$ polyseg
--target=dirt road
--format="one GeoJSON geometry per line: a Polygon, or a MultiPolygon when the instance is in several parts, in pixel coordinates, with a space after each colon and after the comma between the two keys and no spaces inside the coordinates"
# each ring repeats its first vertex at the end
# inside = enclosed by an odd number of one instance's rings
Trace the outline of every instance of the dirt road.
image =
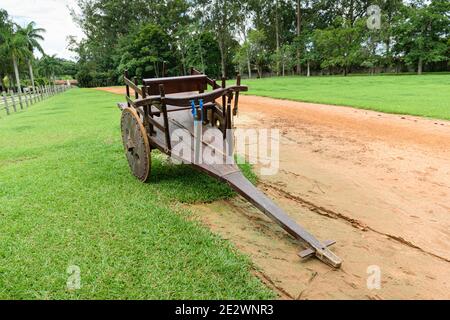
{"type": "Polygon", "coordinates": [[[450,298],[450,122],[397,115],[391,115],[357,109],[295,102],[248,96],[241,98],[240,116],[235,120],[238,128],[277,128],[281,130],[280,151],[280,170],[275,176],[261,176],[260,187],[295,219],[319,238],[338,240],[332,250],[344,260],[342,270],[333,270],[314,259],[302,262],[297,255],[301,247],[276,225],[239,197],[228,201],[191,206],[200,220],[251,257],[256,267],[255,273],[278,292],[281,298],[294,299],[341,299],[346,298],[377,299],[450,298]],[[367,284],[377,278],[377,269],[380,273],[381,288],[369,290],[367,284]]]}

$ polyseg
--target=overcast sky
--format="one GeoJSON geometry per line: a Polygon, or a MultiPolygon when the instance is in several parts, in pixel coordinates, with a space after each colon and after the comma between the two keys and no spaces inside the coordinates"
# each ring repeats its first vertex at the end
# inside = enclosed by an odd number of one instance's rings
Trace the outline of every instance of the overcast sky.
{"type": "Polygon", "coordinates": [[[22,26],[31,21],[35,21],[38,27],[46,29],[46,33],[44,35],[45,39],[42,43],[45,52],[50,55],[56,54],[60,57],[69,59],[74,57],[73,53],[67,50],[67,36],[72,35],[77,36],[79,40],[84,34],[72,20],[68,7],[76,7],[76,0],[0,0],[0,8],[7,10],[12,20],[22,26]]]}

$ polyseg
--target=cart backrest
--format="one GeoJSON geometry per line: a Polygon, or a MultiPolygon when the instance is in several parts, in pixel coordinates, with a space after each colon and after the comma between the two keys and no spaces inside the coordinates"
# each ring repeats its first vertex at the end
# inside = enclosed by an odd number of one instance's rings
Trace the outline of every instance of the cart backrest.
{"type": "Polygon", "coordinates": [[[187,92],[192,92],[196,91],[202,94],[207,88],[207,75],[190,75],[192,76],[170,77],[163,78],[145,79],[142,81],[147,88],[147,93],[150,95],[159,95],[160,91],[159,87],[161,84],[164,85],[165,93],[169,94],[187,92]]]}

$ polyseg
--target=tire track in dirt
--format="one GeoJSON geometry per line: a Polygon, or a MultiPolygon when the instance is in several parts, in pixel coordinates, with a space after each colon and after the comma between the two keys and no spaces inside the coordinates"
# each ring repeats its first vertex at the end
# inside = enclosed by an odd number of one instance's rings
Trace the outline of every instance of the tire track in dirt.
{"type": "Polygon", "coordinates": [[[280,188],[265,182],[259,182],[259,184],[267,188],[274,190],[282,196],[295,201],[302,205],[306,205],[310,211],[318,214],[324,216],[334,219],[340,219],[348,223],[355,228],[359,229],[363,231],[371,231],[380,235],[385,236],[390,239],[391,239],[411,248],[416,249],[424,253],[439,259],[446,262],[450,262],[450,260],[425,250],[409,241],[406,240],[401,237],[385,233],[375,229],[357,220],[344,215],[335,211],[333,211],[317,205],[298,196],[292,194],[280,188]]]}
{"type": "Polygon", "coordinates": [[[296,300],[296,298],[294,297],[282,287],[278,286],[275,282],[275,281],[271,279],[272,278],[262,271],[261,270],[253,269],[254,274],[260,279],[269,287],[270,287],[275,291],[276,291],[280,298],[286,300],[296,300]]]}

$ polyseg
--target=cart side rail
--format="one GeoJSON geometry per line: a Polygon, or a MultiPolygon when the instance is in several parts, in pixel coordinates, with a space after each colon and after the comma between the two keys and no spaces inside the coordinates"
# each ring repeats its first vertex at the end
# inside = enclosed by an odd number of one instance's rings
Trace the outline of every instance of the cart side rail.
{"type": "MultiPolygon", "coordinates": [[[[197,102],[202,99],[204,103],[214,102],[217,99],[223,96],[226,96],[232,93],[244,91],[248,91],[248,87],[244,86],[232,86],[230,87],[217,89],[210,92],[192,95],[180,96],[175,97],[165,96],[164,98],[167,105],[178,107],[186,107],[191,105],[191,101],[193,100],[197,102]]],[[[134,100],[134,107],[140,107],[146,105],[160,105],[162,99],[161,95],[152,95],[145,98],[141,98],[134,100]]]]}

